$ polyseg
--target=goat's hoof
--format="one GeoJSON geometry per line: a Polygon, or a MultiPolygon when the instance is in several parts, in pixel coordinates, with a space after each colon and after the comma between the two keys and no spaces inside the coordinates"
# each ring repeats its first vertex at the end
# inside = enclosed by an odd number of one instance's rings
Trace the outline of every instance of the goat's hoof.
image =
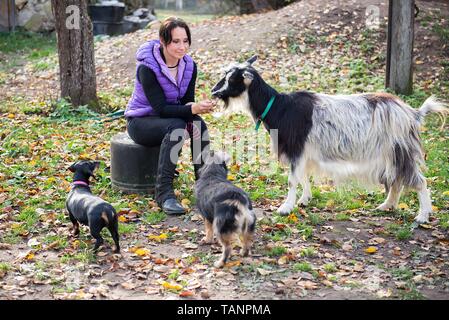
{"type": "Polygon", "coordinates": [[[287,203],[284,203],[282,206],[277,209],[277,213],[281,215],[281,216],[285,216],[289,214],[293,209],[293,206],[287,203]]]}
{"type": "Polygon", "coordinates": [[[422,224],[429,223],[429,213],[425,212],[421,212],[419,215],[414,218],[414,219],[418,224],[422,224]]]}
{"type": "Polygon", "coordinates": [[[386,203],[383,203],[377,207],[376,206],[376,210],[381,211],[389,211],[395,208],[394,207],[394,206],[390,204],[386,203]]]}
{"type": "Polygon", "coordinates": [[[240,250],[240,254],[242,257],[246,257],[250,255],[251,253],[249,249],[242,249],[240,250]]]}
{"type": "Polygon", "coordinates": [[[307,206],[310,200],[310,198],[308,197],[304,198],[302,196],[298,202],[298,206],[303,206],[303,207],[307,206]]]}

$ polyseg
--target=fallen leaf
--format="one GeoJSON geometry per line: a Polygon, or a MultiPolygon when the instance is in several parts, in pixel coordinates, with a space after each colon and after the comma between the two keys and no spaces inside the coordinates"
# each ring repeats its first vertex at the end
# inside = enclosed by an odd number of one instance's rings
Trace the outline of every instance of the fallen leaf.
{"type": "Polygon", "coordinates": [[[369,240],[368,244],[373,245],[385,243],[386,240],[384,238],[378,237],[376,237],[369,240]]]}
{"type": "Polygon", "coordinates": [[[389,288],[386,290],[382,289],[382,290],[377,291],[376,295],[380,298],[387,298],[391,296],[392,294],[392,292],[390,288],[389,288]]]}
{"type": "Polygon", "coordinates": [[[157,236],[155,235],[150,235],[147,237],[151,240],[153,240],[159,242],[159,243],[167,239],[168,237],[169,236],[165,233],[163,233],[157,236]]]}
{"type": "Polygon", "coordinates": [[[163,280],[162,285],[163,287],[168,290],[174,290],[178,291],[183,289],[183,286],[182,286],[178,284],[172,284],[168,282],[164,281],[163,280]]]}
{"type": "Polygon", "coordinates": [[[406,210],[410,208],[409,207],[408,205],[404,203],[400,203],[398,206],[399,210],[400,209],[406,210]]]}
{"type": "Polygon", "coordinates": [[[186,199],[182,199],[181,202],[182,206],[186,208],[188,208],[191,203],[191,201],[189,199],[185,198],[186,199]]]}
{"type": "Polygon", "coordinates": [[[190,242],[187,243],[182,246],[187,249],[197,249],[198,247],[198,245],[190,242]]]}
{"type": "Polygon", "coordinates": [[[135,289],[136,288],[136,284],[128,282],[123,282],[125,283],[121,283],[121,285],[124,289],[131,290],[135,289]]]}
{"type": "Polygon", "coordinates": [[[369,247],[364,250],[364,251],[369,254],[371,254],[376,253],[378,249],[376,247],[372,246],[369,247]]]}
{"type": "Polygon", "coordinates": [[[179,296],[182,297],[189,297],[194,296],[194,292],[190,291],[183,291],[179,293],[179,296]]]}
{"type": "Polygon", "coordinates": [[[150,251],[148,249],[144,248],[139,248],[135,250],[134,253],[139,256],[146,256],[150,254],[150,251]]]}
{"type": "Polygon", "coordinates": [[[291,213],[288,217],[287,219],[289,223],[293,223],[294,224],[298,222],[298,217],[295,215],[297,214],[291,213]]]}
{"type": "Polygon", "coordinates": [[[307,280],[305,281],[299,281],[298,284],[299,286],[303,287],[308,290],[314,290],[318,288],[317,284],[311,281],[307,280]]]}
{"type": "Polygon", "coordinates": [[[266,276],[264,275],[268,275],[272,273],[273,273],[273,271],[265,270],[267,269],[257,268],[257,270],[261,275],[266,276]]]}
{"type": "Polygon", "coordinates": [[[225,264],[225,268],[226,267],[230,268],[235,266],[239,266],[241,265],[241,261],[237,260],[238,261],[232,261],[225,264]]]}
{"type": "Polygon", "coordinates": [[[279,265],[283,265],[288,263],[289,259],[289,257],[285,255],[281,257],[280,257],[277,262],[279,265]]]}

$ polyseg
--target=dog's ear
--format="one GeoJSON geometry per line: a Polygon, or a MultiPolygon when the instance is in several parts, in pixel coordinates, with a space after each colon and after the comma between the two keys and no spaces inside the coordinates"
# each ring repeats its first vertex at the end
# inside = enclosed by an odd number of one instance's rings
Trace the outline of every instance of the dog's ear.
{"type": "Polygon", "coordinates": [[[100,163],[99,161],[89,161],[88,165],[84,167],[84,172],[90,176],[94,176],[94,171],[99,167],[100,163]]]}
{"type": "Polygon", "coordinates": [[[76,162],[74,163],[69,167],[68,168],[69,171],[74,172],[76,171],[75,165],[76,167],[77,162],[76,162]]]}
{"type": "Polygon", "coordinates": [[[93,161],[94,167],[94,169],[98,169],[100,165],[100,161],[93,161]]]}
{"type": "Polygon", "coordinates": [[[226,165],[230,163],[231,157],[226,152],[222,151],[217,151],[219,152],[216,152],[213,158],[214,158],[214,162],[217,164],[226,164],[226,165]]]}

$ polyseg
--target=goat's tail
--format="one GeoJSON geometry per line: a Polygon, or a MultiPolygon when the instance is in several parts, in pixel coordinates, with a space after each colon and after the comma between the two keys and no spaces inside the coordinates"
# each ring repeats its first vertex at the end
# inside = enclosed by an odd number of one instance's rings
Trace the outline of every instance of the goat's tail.
{"type": "Polygon", "coordinates": [[[449,111],[448,104],[438,100],[435,96],[430,96],[429,98],[425,100],[425,101],[418,111],[419,113],[419,123],[423,123],[424,119],[429,113],[433,113],[435,112],[440,114],[443,118],[443,125],[441,126],[444,126],[445,122],[444,116],[448,115],[449,111]]]}

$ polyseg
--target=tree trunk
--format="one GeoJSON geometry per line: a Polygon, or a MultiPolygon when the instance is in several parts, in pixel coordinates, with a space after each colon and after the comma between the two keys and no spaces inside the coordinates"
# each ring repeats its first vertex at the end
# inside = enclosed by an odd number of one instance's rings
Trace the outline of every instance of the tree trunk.
{"type": "Polygon", "coordinates": [[[390,0],[389,5],[388,35],[387,42],[387,57],[386,80],[386,87],[392,89],[397,93],[410,95],[413,91],[413,51],[414,29],[414,0],[404,0],[398,1],[394,0],[390,0]]]}
{"type": "Polygon", "coordinates": [[[60,72],[61,94],[63,98],[69,97],[74,106],[86,105],[97,106],[96,83],[96,74],[94,56],[94,50],[92,24],[87,12],[87,4],[88,0],[51,0],[53,11],[55,18],[55,25],[57,37],[60,72]]]}

